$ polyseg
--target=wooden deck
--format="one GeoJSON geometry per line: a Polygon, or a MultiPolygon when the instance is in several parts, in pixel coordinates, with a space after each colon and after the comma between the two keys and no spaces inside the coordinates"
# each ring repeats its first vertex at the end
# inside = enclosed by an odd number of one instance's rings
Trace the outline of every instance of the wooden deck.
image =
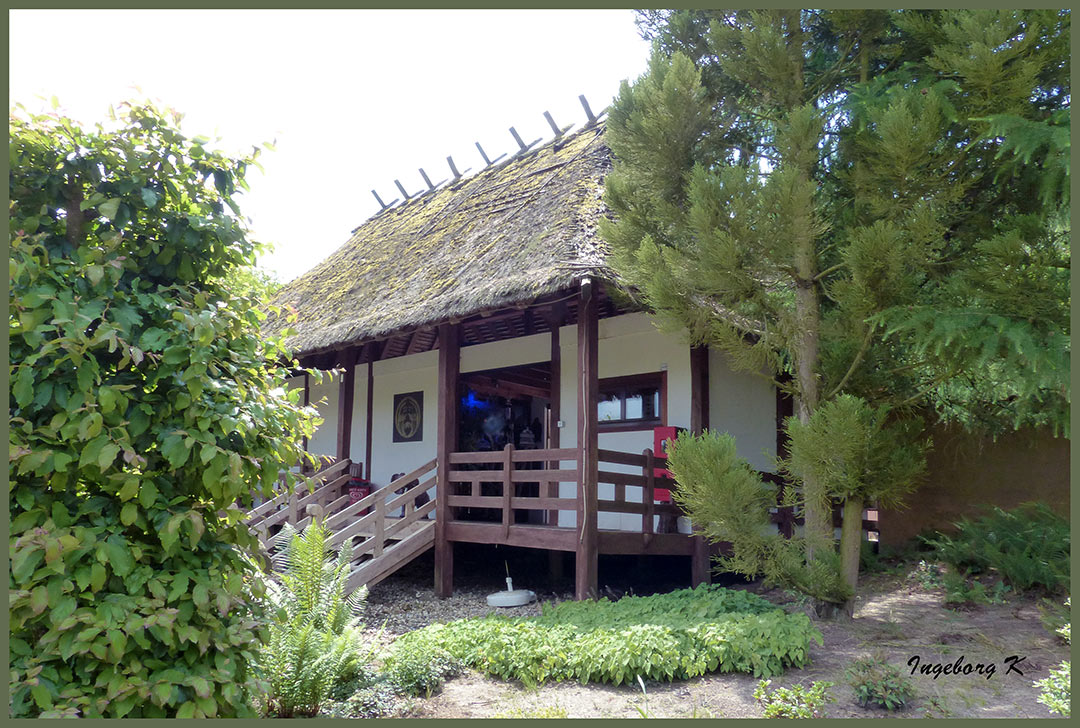
{"type": "MultiPolygon", "coordinates": [[[[598,449],[598,494],[591,510],[578,479],[580,449],[521,450],[508,446],[500,452],[449,453],[443,523],[437,524],[437,463],[434,459],[352,504],[346,490],[350,460],[338,461],[309,477],[292,493],[285,492],[249,511],[247,521],[267,549],[285,522],[301,530],[317,518],[333,533],[328,544],[334,548],[352,538],[353,554],[350,588],[375,584],[443,539],[446,546],[455,542],[494,544],[580,554],[583,547],[583,524],[594,532],[593,554],[690,556],[694,583],[708,581],[711,549],[700,535],[675,532],[675,524],[682,511],[672,503],[656,503],[656,489],[673,489],[675,482],[663,476],[650,449],[638,454],[598,449]],[[598,528],[601,514],[632,515],[641,525],[637,530],[598,528]],[[428,501],[417,506],[418,496],[427,493],[428,501]],[[575,526],[559,525],[571,516],[575,526]]],[[[789,508],[778,507],[772,517],[781,532],[789,535],[795,524],[789,508]]],[[[863,523],[866,530],[877,530],[876,518],[863,523]]]]}

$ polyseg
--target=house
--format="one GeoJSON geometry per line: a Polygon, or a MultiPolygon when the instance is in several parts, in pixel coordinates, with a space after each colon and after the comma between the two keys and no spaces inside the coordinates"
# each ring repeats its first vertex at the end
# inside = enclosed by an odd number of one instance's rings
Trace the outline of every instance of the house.
{"type": "MultiPolygon", "coordinates": [[[[720,352],[689,346],[681,337],[658,332],[649,316],[620,297],[596,225],[604,213],[602,179],[611,166],[602,127],[591,115],[588,126],[517,154],[474,175],[454,180],[384,209],[357,228],[343,247],[280,291],[274,302],[296,312],[289,344],[305,368],[344,368],[344,375],[320,385],[298,378],[310,402],[319,402],[325,422],[307,445],[309,451],[348,462],[380,490],[333,522],[343,528],[369,507],[411,510],[412,527],[431,526],[420,546],[435,545],[437,594],[450,595],[453,583],[453,542],[497,543],[574,553],[577,598],[597,591],[597,554],[663,554],[689,557],[695,582],[709,580],[709,548],[668,500],[658,440],[671,435],[665,428],[712,429],[733,433],[741,455],[762,472],[771,473],[779,438],[778,421],[791,407],[767,379],[731,369],[720,352]],[[434,495],[430,504],[412,500],[412,493],[422,488],[434,495]],[[415,490],[388,502],[386,496],[410,484],[415,490]]],[[[280,317],[267,323],[273,332],[286,325],[280,317]]],[[[382,554],[381,536],[370,555],[382,554]]]]}

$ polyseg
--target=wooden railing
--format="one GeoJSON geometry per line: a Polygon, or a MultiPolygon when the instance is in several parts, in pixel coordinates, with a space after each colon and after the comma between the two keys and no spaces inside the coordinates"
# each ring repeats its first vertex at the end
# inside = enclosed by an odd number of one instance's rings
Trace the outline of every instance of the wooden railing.
{"type": "Polygon", "coordinates": [[[685,513],[673,503],[657,503],[655,490],[659,488],[670,490],[675,487],[674,480],[655,473],[658,467],[663,468],[663,461],[658,462],[651,449],[644,450],[640,455],[600,449],[598,453],[599,467],[598,484],[610,484],[614,486],[613,498],[598,498],[598,511],[640,515],[642,519],[642,540],[646,546],[656,532],[677,533],[676,520],[685,513]],[[627,486],[642,488],[641,499],[637,501],[627,499],[627,486]],[[617,472],[609,469],[611,464],[627,466],[640,469],[640,473],[617,472]],[[662,527],[657,531],[657,525],[662,527]]]}
{"type": "MultiPolygon", "coordinates": [[[[349,480],[348,469],[350,464],[350,460],[342,460],[334,463],[307,477],[291,493],[286,489],[284,474],[279,482],[279,495],[249,511],[245,520],[248,526],[260,534],[260,540],[265,544],[274,529],[287,522],[301,528],[309,522],[308,511],[311,506],[319,507],[325,512],[332,507],[332,503],[340,494],[343,487],[349,480]]],[[[343,499],[347,502],[347,496],[343,499]]]]}
{"type": "Polygon", "coordinates": [[[483,508],[501,512],[500,520],[505,535],[510,529],[514,510],[541,511],[547,513],[548,525],[558,525],[552,516],[560,510],[575,510],[578,506],[577,495],[567,498],[559,496],[559,484],[568,482],[578,484],[577,458],[580,452],[574,448],[536,449],[517,449],[508,444],[502,451],[488,452],[464,452],[450,453],[449,460],[447,506],[450,510],[450,520],[459,520],[465,508],[483,508]],[[536,495],[524,495],[517,486],[523,484],[534,484],[538,486],[536,495]],[[568,461],[572,464],[568,468],[561,465],[568,461]]]}

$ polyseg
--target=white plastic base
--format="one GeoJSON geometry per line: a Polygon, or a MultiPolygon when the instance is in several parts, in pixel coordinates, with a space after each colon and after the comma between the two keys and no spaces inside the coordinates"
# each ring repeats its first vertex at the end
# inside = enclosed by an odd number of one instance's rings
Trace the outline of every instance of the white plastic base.
{"type": "Polygon", "coordinates": [[[486,599],[489,606],[498,607],[512,607],[521,606],[530,603],[536,599],[535,593],[530,590],[519,589],[511,591],[501,591],[488,595],[486,599]]]}

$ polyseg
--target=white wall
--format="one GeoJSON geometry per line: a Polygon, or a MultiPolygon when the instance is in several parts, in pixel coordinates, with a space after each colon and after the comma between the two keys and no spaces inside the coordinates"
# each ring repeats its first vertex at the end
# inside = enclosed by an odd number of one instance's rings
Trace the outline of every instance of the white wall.
{"type": "MultiPolygon", "coordinates": [[[[435,458],[437,450],[436,428],[437,424],[437,373],[438,351],[428,352],[374,362],[374,383],[372,449],[372,483],[379,487],[388,485],[393,474],[412,471],[427,461],[435,458]],[[422,440],[415,442],[393,443],[393,408],[395,394],[423,391],[423,407],[422,440]]],[[[362,443],[359,452],[364,452],[362,443]]]]}
{"type": "Polygon", "coordinates": [[[309,386],[309,401],[311,405],[316,407],[324,421],[309,440],[308,451],[315,454],[332,456],[336,455],[336,440],[338,413],[339,377],[333,377],[328,373],[324,373],[322,383],[317,385],[312,377],[309,386]]]}
{"type": "Polygon", "coordinates": [[[727,432],[735,437],[737,453],[755,468],[765,472],[775,472],[775,465],[771,459],[775,457],[776,433],[776,392],[774,386],[766,379],[747,372],[734,372],[729,366],[725,355],[718,351],[709,351],[709,430],[716,432],[727,432]]]}

